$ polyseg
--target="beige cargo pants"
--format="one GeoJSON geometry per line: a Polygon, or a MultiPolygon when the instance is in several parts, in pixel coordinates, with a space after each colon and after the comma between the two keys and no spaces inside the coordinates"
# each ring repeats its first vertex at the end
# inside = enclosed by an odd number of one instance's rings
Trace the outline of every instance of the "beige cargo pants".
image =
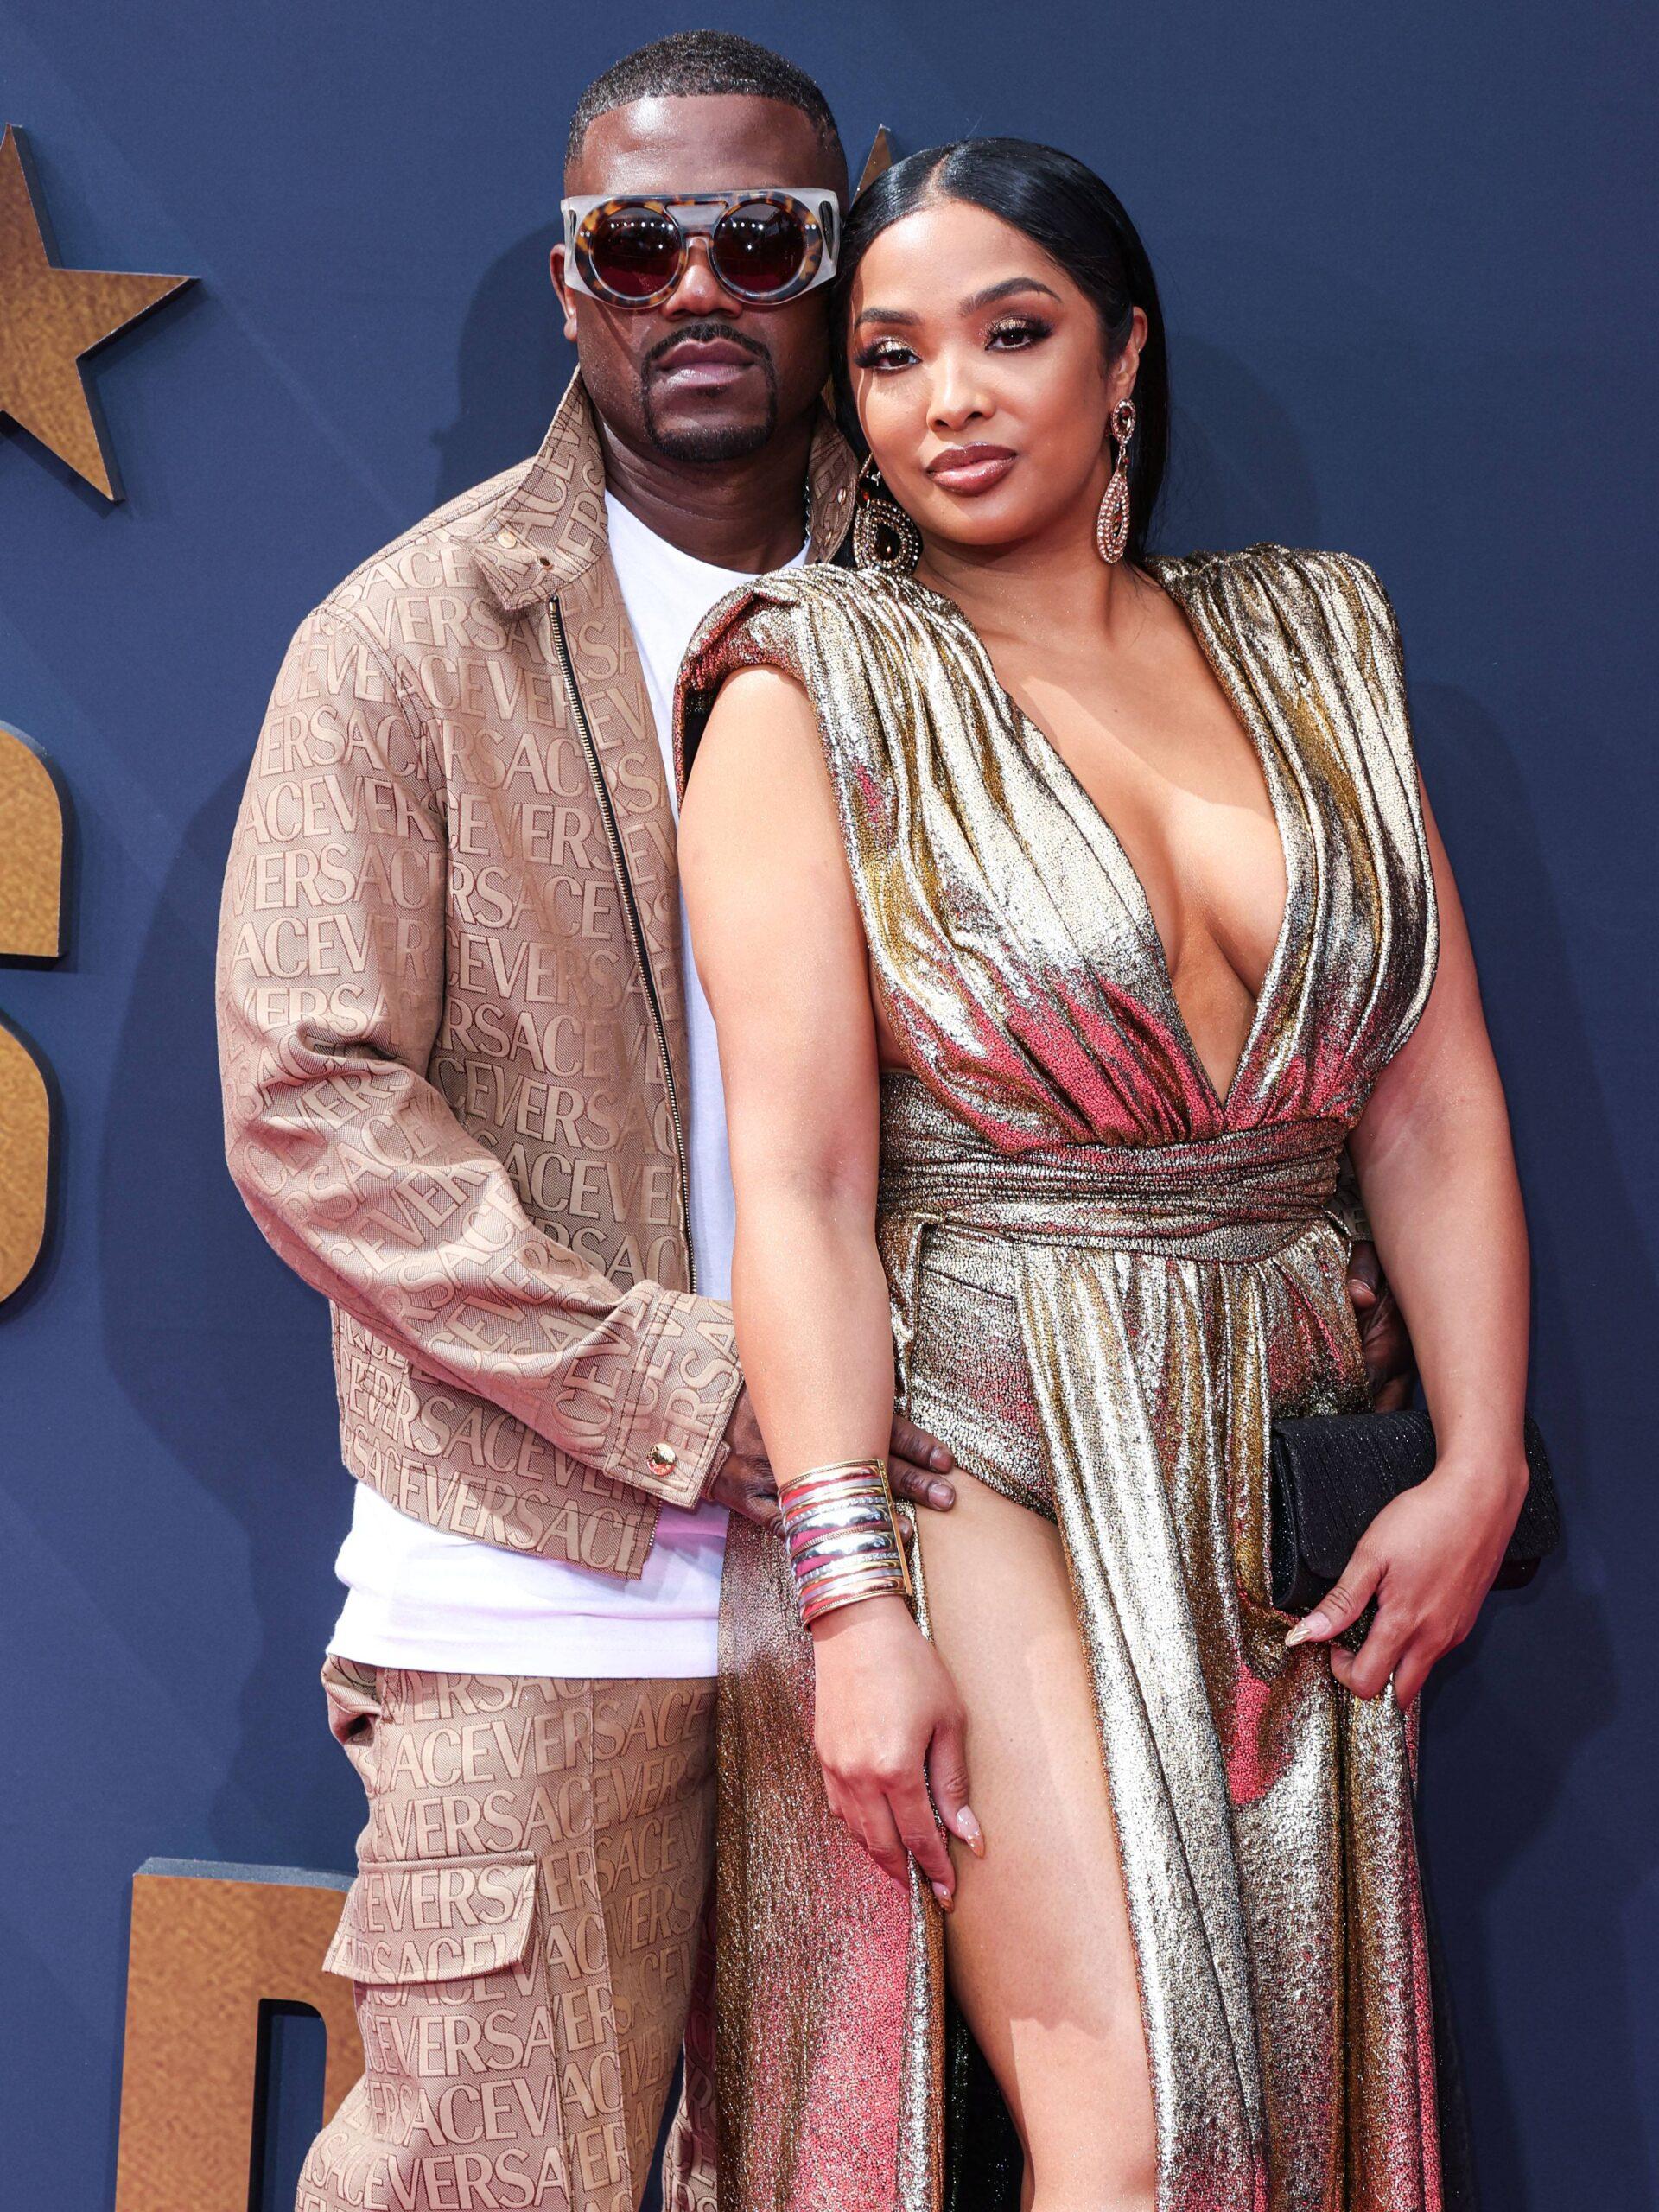
{"type": "Polygon", "coordinates": [[[384,1670],[331,1656],[323,1672],[332,1726],[365,1784],[370,1817],[359,1841],[359,1869],[327,1965],[353,1981],[366,2073],[310,2148],[296,2212],[637,2212],[684,2026],[712,1851],[714,1682],[708,1681],[589,1681],[384,1670]]]}

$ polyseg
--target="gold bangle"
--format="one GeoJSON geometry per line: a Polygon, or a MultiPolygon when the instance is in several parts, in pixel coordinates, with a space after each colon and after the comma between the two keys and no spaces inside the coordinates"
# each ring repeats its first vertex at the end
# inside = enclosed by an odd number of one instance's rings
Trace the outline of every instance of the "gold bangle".
{"type": "Polygon", "coordinates": [[[806,1623],[855,1599],[891,1591],[912,1597],[912,1585],[902,1533],[898,1525],[885,1460],[876,1458],[826,1463],[779,1483],[779,1494],[803,1618],[806,1623]]]}

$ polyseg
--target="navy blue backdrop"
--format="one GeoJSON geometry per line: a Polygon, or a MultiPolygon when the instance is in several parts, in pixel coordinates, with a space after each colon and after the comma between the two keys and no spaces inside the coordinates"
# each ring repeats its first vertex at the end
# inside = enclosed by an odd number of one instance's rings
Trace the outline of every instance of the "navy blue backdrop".
{"type": "MultiPolygon", "coordinates": [[[[210,990],[214,915],[232,815],[269,686],[291,628],[340,575],[426,509],[534,448],[568,371],[544,278],[566,115],[582,83],[623,49],[678,24],[662,5],[219,3],[0,0],[0,118],[25,126],[66,263],[197,272],[203,281],[108,351],[95,374],[130,498],[111,512],[19,434],[0,432],[0,714],[54,757],[73,798],[78,877],[70,953],[55,969],[0,971],[0,1006],[50,1058],[64,1100],[60,1208],[48,1260],[0,1323],[0,1653],[9,1745],[0,1813],[0,2200],[60,2212],[103,2212],[111,2200],[129,1875],[148,1853],[346,1866],[361,1797],[326,1733],[316,1680],[350,1487],[337,1461],[324,1308],[266,1252],[222,1172],[210,990]]],[[[1275,539],[1352,549],[1375,563],[1401,611],[1424,766],[1465,890],[1517,1127],[1538,1264],[1535,1402],[1561,1464],[1572,1524],[1566,1555],[1533,1592],[1503,1600],[1429,1694],[1423,1798],[1492,2212],[1653,2205],[1659,2044],[1659,1751],[1651,1688],[1659,1489],[1653,1478],[1655,791],[1648,594],[1653,505],[1653,12],[1632,3],[1332,9],[1324,0],[1071,9],[1057,0],[914,10],[847,0],[837,9],[728,8],[724,23],[784,45],[825,85],[856,163],[884,120],[900,151],[976,130],[1050,137],[1099,166],[1141,223],[1168,304],[1178,410],[1168,547],[1275,539]]]]}

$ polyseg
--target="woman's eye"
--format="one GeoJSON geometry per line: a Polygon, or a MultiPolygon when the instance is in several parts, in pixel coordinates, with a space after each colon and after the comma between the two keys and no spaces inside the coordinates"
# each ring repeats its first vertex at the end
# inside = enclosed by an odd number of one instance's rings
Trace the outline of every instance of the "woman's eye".
{"type": "Polygon", "coordinates": [[[1051,334],[1052,326],[1039,318],[1023,316],[1008,319],[993,326],[988,335],[988,344],[998,346],[1006,350],[1033,344],[1051,334]]]}
{"type": "Polygon", "coordinates": [[[875,341],[860,351],[855,357],[855,365],[861,369],[887,369],[902,368],[913,363],[917,358],[912,350],[896,340],[887,339],[875,341]]]}

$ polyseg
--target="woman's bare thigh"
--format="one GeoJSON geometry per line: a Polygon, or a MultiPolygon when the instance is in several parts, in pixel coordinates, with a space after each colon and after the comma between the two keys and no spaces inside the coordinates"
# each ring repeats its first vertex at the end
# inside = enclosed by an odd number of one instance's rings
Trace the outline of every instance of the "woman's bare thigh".
{"type": "Polygon", "coordinates": [[[1027,2202],[1043,2212],[1114,2212],[1153,2204],[1155,2134],[1134,1951],[1089,1673],[1059,1537],[1053,1525],[960,1472],[954,1510],[918,1516],[931,1632],[956,1679],[968,1713],[969,1798],[987,1840],[982,1861],[955,1845],[958,1899],[945,1931],[951,1988],[1003,2090],[1028,2153],[1027,2202]]]}

